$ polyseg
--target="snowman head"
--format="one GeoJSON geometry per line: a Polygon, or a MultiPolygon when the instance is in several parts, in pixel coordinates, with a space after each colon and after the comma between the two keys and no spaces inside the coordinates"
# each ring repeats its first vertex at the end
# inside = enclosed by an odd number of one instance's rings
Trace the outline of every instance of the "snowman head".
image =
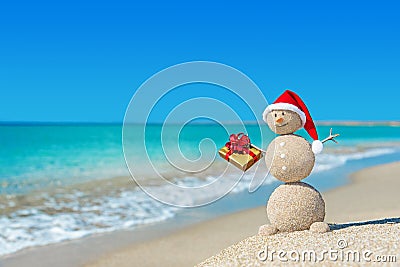
{"type": "Polygon", "coordinates": [[[303,123],[301,119],[299,114],[293,111],[289,110],[279,109],[275,109],[277,110],[272,110],[266,114],[266,121],[270,129],[277,134],[289,134],[293,133],[303,127],[303,123]]]}
{"type": "Polygon", "coordinates": [[[263,114],[263,118],[271,130],[278,134],[291,134],[303,127],[313,140],[312,147],[313,152],[317,154],[321,152],[323,148],[322,142],[318,140],[318,134],[313,120],[309,112],[307,107],[300,97],[295,93],[287,89],[283,94],[276,99],[273,104],[268,105],[263,114]]]}

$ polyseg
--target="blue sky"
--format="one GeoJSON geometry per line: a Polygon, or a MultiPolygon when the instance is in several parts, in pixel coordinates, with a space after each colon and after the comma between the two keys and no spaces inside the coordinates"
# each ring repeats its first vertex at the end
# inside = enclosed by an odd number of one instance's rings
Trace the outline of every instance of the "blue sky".
{"type": "MultiPolygon", "coordinates": [[[[169,66],[188,61],[205,60],[220,62],[236,68],[248,75],[262,90],[267,100],[271,102],[285,89],[289,88],[297,92],[307,103],[315,120],[399,120],[398,101],[400,94],[400,2],[393,1],[260,1],[249,4],[226,1],[178,2],[174,1],[146,2],[97,1],[81,3],[81,1],[28,1],[3,1],[0,12],[0,121],[43,121],[120,122],[131,97],[137,88],[153,74],[169,66]]],[[[165,105],[165,110],[160,109],[159,120],[171,105],[165,105]]],[[[219,97],[225,98],[222,90],[219,97]]]]}

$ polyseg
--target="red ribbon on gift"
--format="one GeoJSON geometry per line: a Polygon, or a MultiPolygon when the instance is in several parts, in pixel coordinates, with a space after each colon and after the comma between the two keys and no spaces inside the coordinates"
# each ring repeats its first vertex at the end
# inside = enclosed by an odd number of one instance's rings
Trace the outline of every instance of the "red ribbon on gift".
{"type": "Polygon", "coordinates": [[[243,133],[238,133],[240,134],[231,134],[229,138],[230,142],[228,142],[224,145],[229,149],[229,152],[225,154],[225,159],[229,161],[229,156],[233,154],[234,153],[243,154],[247,154],[253,157],[255,163],[258,159],[257,157],[250,149],[250,147],[251,143],[249,137],[243,133]]]}

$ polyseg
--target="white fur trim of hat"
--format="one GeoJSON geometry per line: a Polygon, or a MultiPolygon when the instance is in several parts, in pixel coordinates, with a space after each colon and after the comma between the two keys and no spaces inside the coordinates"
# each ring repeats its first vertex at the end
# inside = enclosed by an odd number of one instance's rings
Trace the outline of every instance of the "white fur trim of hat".
{"type": "Polygon", "coordinates": [[[294,105],[287,103],[275,103],[267,106],[263,113],[263,119],[266,123],[267,121],[267,114],[274,110],[289,110],[294,112],[298,114],[299,115],[302,122],[302,127],[305,125],[306,121],[306,116],[304,112],[294,105]]]}

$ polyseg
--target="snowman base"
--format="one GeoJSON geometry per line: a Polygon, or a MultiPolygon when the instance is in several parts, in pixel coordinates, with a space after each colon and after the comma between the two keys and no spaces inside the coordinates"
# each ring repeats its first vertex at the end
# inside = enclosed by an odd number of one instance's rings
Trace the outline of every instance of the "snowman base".
{"type": "Polygon", "coordinates": [[[260,226],[258,233],[259,234],[264,236],[268,236],[276,234],[279,231],[275,226],[266,224],[267,225],[264,225],[260,226]]]}
{"type": "Polygon", "coordinates": [[[264,225],[259,228],[259,234],[267,236],[275,234],[279,232],[289,232],[307,230],[311,230],[312,232],[323,233],[329,231],[329,225],[324,222],[325,212],[325,203],[320,193],[315,188],[308,184],[303,182],[297,182],[293,183],[285,183],[276,188],[271,195],[267,205],[267,214],[271,224],[269,225],[264,225]]]}
{"type": "MultiPolygon", "coordinates": [[[[271,236],[276,234],[280,232],[274,225],[268,224],[266,224],[259,227],[259,229],[258,234],[262,236],[271,236]]],[[[311,225],[309,230],[312,232],[317,233],[325,233],[330,231],[330,228],[328,224],[324,222],[316,222],[311,225]]]]}
{"type": "Polygon", "coordinates": [[[330,229],[329,225],[325,222],[315,222],[310,226],[310,230],[311,232],[320,233],[325,233],[330,231],[330,229]]]}

